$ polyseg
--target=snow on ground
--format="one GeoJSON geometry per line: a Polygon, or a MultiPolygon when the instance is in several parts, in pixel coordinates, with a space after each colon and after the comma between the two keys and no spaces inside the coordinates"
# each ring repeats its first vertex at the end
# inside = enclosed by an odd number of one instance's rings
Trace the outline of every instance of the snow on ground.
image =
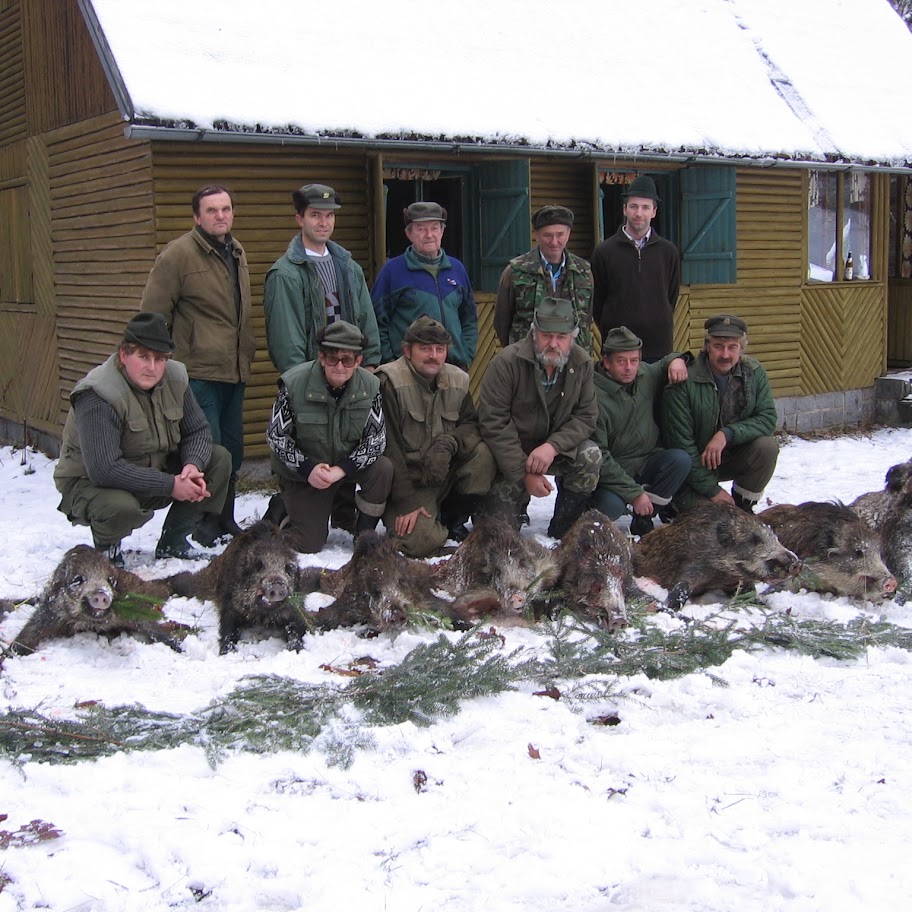
{"type": "MultiPolygon", "coordinates": [[[[221,911],[337,909],[470,912],[476,910],[756,912],[904,908],[912,889],[906,850],[912,834],[912,758],[909,717],[912,694],[912,657],[898,648],[873,648],[859,661],[815,660],[785,651],[737,652],[723,665],[671,681],[624,677],[616,702],[579,707],[533,695],[533,686],[463,704],[461,713],[424,728],[408,724],[371,729],[375,747],[360,750],[349,769],[329,765],[325,753],[232,754],[213,770],[199,747],[128,753],[72,765],[0,761],[0,830],[14,831],[33,820],[49,821],[65,833],[60,839],[0,851],[0,910],[159,910],[196,907],[221,911]],[[621,716],[617,727],[595,726],[586,720],[610,710],[621,716]],[[416,769],[428,776],[424,792],[413,787],[416,769]]],[[[214,608],[197,600],[171,599],[167,614],[201,629],[185,641],[184,654],[122,636],[110,642],[88,635],[46,642],[35,655],[7,659],[0,671],[2,709],[29,707],[53,717],[71,717],[77,702],[92,700],[186,713],[204,706],[248,675],[270,673],[312,683],[340,683],[319,666],[341,664],[368,653],[388,666],[437,635],[414,631],[365,641],[346,629],[311,638],[300,655],[286,650],[279,639],[244,639],[236,655],[218,656],[214,608]]],[[[65,551],[90,536],[57,513],[49,459],[0,449],[0,597],[37,594],[65,551]]],[[[912,430],[884,429],[866,436],[787,443],[767,495],[772,503],[853,497],[882,487],[885,469],[910,456],[912,430]]],[[[812,595],[778,595],[775,604],[801,618],[848,620],[862,614],[912,628],[912,606],[863,604],[812,595]]],[[[128,566],[149,577],[174,572],[183,564],[151,560],[164,513],[128,540],[128,566]]],[[[333,531],[327,550],[302,562],[338,567],[350,556],[350,537],[333,531]]],[[[504,629],[505,649],[541,650],[545,641],[539,629],[504,629]]],[[[32,610],[23,606],[1,621],[0,639],[12,639],[32,610]]],[[[533,503],[531,533],[543,538],[553,502],[533,503]]],[[[265,493],[238,500],[243,522],[263,513],[265,493]]],[[[650,622],[673,627],[682,622],[659,614],[650,622]]],[[[691,605],[702,617],[717,609],[691,605]]]]}

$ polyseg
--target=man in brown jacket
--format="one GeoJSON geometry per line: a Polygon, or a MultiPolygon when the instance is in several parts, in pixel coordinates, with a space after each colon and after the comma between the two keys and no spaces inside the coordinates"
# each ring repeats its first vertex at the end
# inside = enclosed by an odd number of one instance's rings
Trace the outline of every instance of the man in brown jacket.
{"type": "Polygon", "coordinates": [[[497,461],[498,471],[484,512],[504,517],[518,529],[531,496],[546,497],[554,490],[546,475],[556,476],[558,490],[553,517],[547,534],[561,539],[586,508],[599,479],[602,453],[593,439],[598,413],[593,377],[593,365],[588,351],[575,343],[579,327],[571,301],[545,297],[535,311],[531,330],[523,340],[507,346],[492,359],[481,383],[479,410],[481,434],[497,461]]]}
{"type": "Polygon", "coordinates": [[[202,544],[210,546],[223,536],[236,535],[240,530],[233,516],[237,475],[243,459],[243,397],[256,347],[251,322],[251,299],[248,266],[245,251],[231,234],[234,215],[234,201],[231,192],[218,184],[201,188],[192,198],[194,229],[169,243],[155,261],[142,297],[141,311],[162,313],[175,343],[175,358],[185,364],[190,378],[190,386],[210,425],[214,443],[223,445],[232,456],[232,473],[224,508],[220,515],[208,515],[193,536],[202,544]]]}

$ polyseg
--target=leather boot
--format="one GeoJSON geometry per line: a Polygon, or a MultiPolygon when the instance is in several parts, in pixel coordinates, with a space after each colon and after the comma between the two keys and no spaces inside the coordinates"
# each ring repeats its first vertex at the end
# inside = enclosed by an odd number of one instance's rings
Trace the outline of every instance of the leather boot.
{"type": "Polygon", "coordinates": [[[371,516],[358,510],[353,533],[355,541],[364,533],[375,530],[380,520],[380,516],[371,516]]]}
{"type": "Polygon", "coordinates": [[[272,495],[268,503],[267,508],[263,515],[262,519],[270,522],[278,528],[282,528],[282,523],[288,516],[283,497],[280,492],[272,495]]]}
{"type": "Polygon", "coordinates": [[[193,547],[186,538],[196,532],[201,520],[201,515],[197,507],[190,502],[175,501],[169,510],[164,523],[162,534],[156,547],[155,556],[159,559],[171,557],[192,560],[207,560],[212,557],[193,547]]]}
{"type": "Polygon", "coordinates": [[[645,516],[633,514],[630,525],[630,535],[641,537],[653,531],[654,528],[652,516],[645,516]]]}
{"type": "Polygon", "coordinates": [[[123,569],[125,566],[125,562],[121,547],[121,542],[119,541],[107,544],[100,544],[93,534],[93,542],[95,550],[103,553],[110,563],[116,567],[123,569]]]}
{"type": "Polygon", "coordinates": [[[564,489],[559,489],[555,504],[555,510],[547,532],[549,536],[556,539],[562,538],[579,518],[589,505],[591,498],[591,492],[574,492],[564,489]]]}
{"type": "Polygon", "coordinates": [[[440,519],[441,524],[447,528],[448,538],[460,544],[469,534],[466,524],[478,509],[480,498],[476,495],[451,495],[441,504],[440,519]]]}
{"type": "Polygon", "coordinates": [[[235,522],[234,513],[236,490],[236,476],[232,475],[229,481],[225,502],[221,512],[218,516],[207,512],[193,534],[194,539],[205,547],[212,547],[218,544],[225,544],[233,537],[242,533],[243,529],[235,522]]]}
{"type": "Polygon", "coordinates": [[[756,501],[750,500],[735,492],[732,495],[735,506],[746,513],[753,514],[756,501]]]}

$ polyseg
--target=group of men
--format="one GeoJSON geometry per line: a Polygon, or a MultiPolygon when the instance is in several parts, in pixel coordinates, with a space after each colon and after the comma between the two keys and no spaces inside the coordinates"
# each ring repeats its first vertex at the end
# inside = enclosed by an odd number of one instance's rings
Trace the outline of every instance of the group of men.
{"type": "MultiPolygon", "coordinates": [[[[298,550],[315,553],[326,544],[330,523],[359,534],[382,523],[409,557],[431,556],[449,539],[464,540],[469,519],[493,514],[520,528],[531,500],[557,491],[549,535],[560,539],[590,504],[614,520],[629,512],[633,534],[647,534],[657,513],[666,521],[701,497],[752,510],[776,466],[775,409],[764,368],[744,354],[748,328],[738,316],[720,315],[706,320],[704,347],[696,358],[672,351],[673,314],[680,282],[677,249],[651,228],[659,200],[652,179],[638,176],[625,194],[623,226],[595,248],[591,265],[567,250],[574,214],[564,206],[542,206],[531,218],[535,247],[510,261],[499,280],[493,323],[502,346],[482,377],[477,409],[468,384],[478,333],[474,295],[465,267],[442,248],[447,212],[436,202],[415,202],[403,211],[408,250],[384,264],[371,290],[350,252],[331,240],[341,200],[330,186],[309,183],[292,194],[298,231],[264,279],[267,350],[281,377],[266,435],[279,490],[266,515],[286,528],[298,550]],[[718,483],[733,480],[731,494],[718,483]]],[[[68,518],[91,527],[95,545],[122,564],[121,540],[170,503],[156,556],[200,557],[189,538],[207,547],[239,531],[233,511],[237,476],[243,456],[242,402],[255,351],[246,253],[232,234],[234,198],[226,188],[212,184],[193,196],[193,229],[164,248],[150,273],[139,314],[128,323],[119,350],[74,387],[55,478],[68,518]]]]}

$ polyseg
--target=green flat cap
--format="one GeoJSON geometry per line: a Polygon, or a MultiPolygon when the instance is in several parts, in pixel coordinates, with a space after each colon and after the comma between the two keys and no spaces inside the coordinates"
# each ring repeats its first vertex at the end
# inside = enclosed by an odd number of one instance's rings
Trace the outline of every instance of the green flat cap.
{"type": "Polygon", "coordinates": [[[452,336],[442,324],[426,315],[422,315],[409,326],[403,337],[403,341],[407,343],[439,344],[450,345],[452,341],[452,336]]]}
{"type": "Polygon", "coordinates": [[[175,347],[168,331],[166,321],[162,314],[150,312],[142,312],[128,321],[123,334],[123,340],[135,344],[152,351],[167,353],[172,353],[175,347]]]}
{"type": "Polygon", "coordinates": [[[615,352],[637,350],[642,348],[642,340],[625,326],[612,328],[606,335],[602,347],[602,354],[605,355],[615,352]]]}
{"type": "Polygon", "coordinates": [[[704,328],[707,334],[714,336],[728,337],[735,338],[747,334],[747,325],[744,320],[736,316],[727,314],[720,314],[711,317],[706,320],[704,324],[704,328]]]}
{"type": "Polygon", "coordinates": [[[339,320],[324,328],[318,338],[319,347],[341,349],[361,352],[366,342],[364,335],[358,327],[345,321],[339,320]]]}
{"type": "Polygon", "coordinates": [[[413,222],[426,221],[432,221],[436,220],[445,223],[447,219],[447,210],[435,202],[415,202],[403,210],[404,222],[406,226],[413,222]]]}
{"type": "Polygon", "coordinates": [[[577,319],[570,300],[545,297],[535,311],[533,321],[535,326],[542,332],[555,333],[571,333],[577,326],[577,319]]]}
{"type": "Polygon", "coordinates": [[[341,204],[337,193],[330,186],[319,184],[309,184],[301,187],[292,194],[294,205],[297,212],[302,212],[308,207],[317,209],[332,210],[341,208],[341,204]]]}

